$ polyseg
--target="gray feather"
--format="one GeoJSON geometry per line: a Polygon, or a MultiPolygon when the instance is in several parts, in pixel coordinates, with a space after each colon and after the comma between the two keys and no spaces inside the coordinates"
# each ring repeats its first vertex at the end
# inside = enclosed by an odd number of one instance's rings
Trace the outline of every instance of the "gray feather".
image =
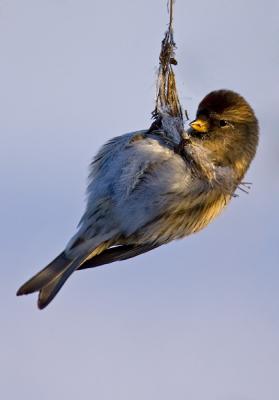
{"type": "Polygon", "coordinates": [[[38,301],[38,305],[39,309],[42,309],[46,307],[53,299],[70,276],[78,267],[81,261],[82,260],[78,259],[76,260],[75,260],[70,264],[59,274],[47,285],[42,288],[39,293],[38,301]]]}
{"type": "Polygon", "coordinates": [[[50,263],[42,270],[35,275],[18,289],[17,296],[30,294],[39,291],[43,287],[53,280],[59,273],[65,269],[72,260],[70,260],[66,257],[64,252],[62,252],[50,263]]]}

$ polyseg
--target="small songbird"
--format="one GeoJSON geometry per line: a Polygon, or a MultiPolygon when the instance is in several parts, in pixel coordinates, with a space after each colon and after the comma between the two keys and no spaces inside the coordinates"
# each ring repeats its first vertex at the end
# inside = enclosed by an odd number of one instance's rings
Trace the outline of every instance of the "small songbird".
{"type": "Polygon", "coordinates": [[[196,118],[190,125],[186,139],[178,143],[171,135],[167,124],[162,123],[153,129],[124,134],[111,140],[103,146],[91,164],[88,189],[87,206],[76,233],[66,246],[65,250],[46,267],[23,285],[18,291],[18,295],[28,294],[39,291],[38,306],[41,309],[47,306],[75,270],[90,268],[120,260],[124,260],[141,254],[176,239],[182,238],[207,226],[222,210],[229,203],[255,155],[258,142],[258,122],[250,105],[237,93],[227,90],[220,90],[209,93],[199,105],[196,118]]]}

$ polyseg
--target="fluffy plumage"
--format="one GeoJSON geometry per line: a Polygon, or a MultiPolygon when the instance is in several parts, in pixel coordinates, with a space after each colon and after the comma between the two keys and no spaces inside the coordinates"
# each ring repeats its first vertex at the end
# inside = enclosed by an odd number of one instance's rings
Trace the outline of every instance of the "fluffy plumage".
{"type": "Polygon", "coordinates": [[[188,139],[178,145],[167,124],[163,123],[160,130],[139,131],[114,138],[102,147],[92,163],[89,181],[87,208],[80,222],[78,232],[70,241],[61,255],[19,289],[18,295],[39,291],[38,307],[43,309],[54,297],[71,274],[77,269],[89,268],[133,257],[166,243],[198,231],[210,223],[228,203],[255,155],[258,139],[258,125],[253,110],[243,98],[234,92],[224,90],[213,92],[206,96],[200,104],[197,113],[197,119],[192,123],[188,133],[188,139]]]}

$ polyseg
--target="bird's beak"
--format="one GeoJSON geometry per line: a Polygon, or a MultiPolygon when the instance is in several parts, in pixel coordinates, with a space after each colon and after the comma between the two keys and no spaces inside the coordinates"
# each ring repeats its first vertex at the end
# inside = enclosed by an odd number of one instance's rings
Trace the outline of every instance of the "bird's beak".
{"type": "Polygon", "coordinates": [[[209,124],[208,121],[201,119],[197,119],[195,120],[189,124],[191,128],[198,132],[205,133],[207,132],[209,128],[209,124]]]}

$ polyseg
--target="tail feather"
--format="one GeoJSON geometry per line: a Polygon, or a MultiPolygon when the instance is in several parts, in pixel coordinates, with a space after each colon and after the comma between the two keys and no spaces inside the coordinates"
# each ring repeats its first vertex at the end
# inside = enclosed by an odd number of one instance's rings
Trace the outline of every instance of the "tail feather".
{"type": "Polygon", "coordinates": [[[108,247],[108,243],[102,243],[93,250],[88,249],[87,252],[72,259],[67,258],[64,251],[42,270],[20,287],[17,293],[18,297],[20,295],[30,294],[39,291],[38,306],[41,310],[46,307],[56,295],[61,288],[72,273],[90,256],[94,257],[97,254],[104,249],[108,247]]]}
{"type": "Polygon", "coordinates": [[[36,292],[40,290],[47,285],[59,274],[70,264],[73,262],[66,257],[64,252],[60,253],[55,259],[42,270],[35,275],[18,289],[17,296],[30,294],[36,292]]]}
{"type": "Polygon", "coordinates": [[[18,290],[17,295],[29,294],[34,292],[39,291],[38,303],[38,307],[42,309],[46,307],[56,295],[61,288],[72,273],[77,269],[80,264],[87,256],[82,256],[78,257],[73,260],[70,260],[65,257],[64,253],[61,253],[57,258],[41,271],[28,281],[18,290]]]}
{"type": "Polygon", "coordinates": [[[80,262],[80,260],[75,260],[77,261],[74,261],[69,265],[59,274],[48,284],[41,289],[39,293],[38,300],[38,308],[41,309],[45,308],[53,299],[59,291],[69,277],[77,268],[80,262]]]}
{"type": "Polygon", "coordinates": [[[82,269],[94,267],[100,265],[102,265],[116,261],[125,260],[146,252],[157,247],[157,245],[146,244],[148,245],[135,246],[131,245],[114,247],[110,249],[107,249],[93,257],[84,262],[84,257],[75,260],[64,269],[48,284],[41,289],[39,294],[38,301],[38,305],[39,309],[45,308],[53,299],[59,291],[66,281],[71,274],[77,269],[82,269]]]}

